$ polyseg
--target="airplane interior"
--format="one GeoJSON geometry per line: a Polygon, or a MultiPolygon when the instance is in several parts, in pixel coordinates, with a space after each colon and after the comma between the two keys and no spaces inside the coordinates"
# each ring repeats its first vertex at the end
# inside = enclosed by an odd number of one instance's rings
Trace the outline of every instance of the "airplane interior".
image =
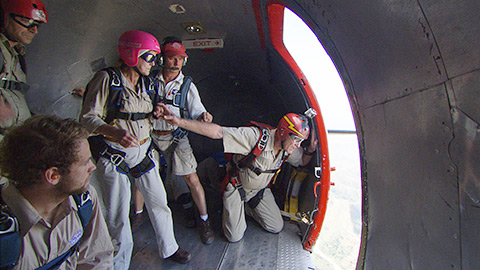
{"type": "MultiPolygon", "coordinates": [[[[201,94],[204,105],[214,117],[214,122],[224,126],[241,126],[252,120],[275,126],[279,118],[287,112],[302,113],[312,107],[318,113],[312,122],[313,129],[320,140],[316,156],[307,169],[308,179],[302,184],[298,211],[307,220],[298,226],[286,226],[285,230],[292,234],[281,234],[271,238],[250,222],[248,244],[234,246],[221,238],[221,227],[216,227],[218,245],[209,249],[200,243],[191,243],[192,253],[197,259],[182,269],[310,269],[311,265],[287,268],[280,257],[292,235],[300,257],[312,247],[320,230],[327,206],[330,177],[327,142],[321,109],[306,78],[283,45],[282,36],[284,7],[289,8],[307,23],[332,59],[343,81],[354,116],[361,158],[363,203],[362,212],[362,240],[356,269],[479,269],[480,167],[479,135],[480,103],[478,96],[480,47],[477,43],[480,35],[480,1],[418,1],[247,0],[230,1],[208,0],[149,0],[135,1],[129,0],[63,1],[43,0],[48,12],[48,23],[42,26],[31,45],[27,46],[28,81],[31,86],[26,98],[32,112],[38,114],[54,114],[66,118],[78,118],[82,100],[71,95],[72,89],[85,86],[96,72],[113,64],[118,60],[117,41],[122,32],[135,29],[149,32],[160,40],[167,36],[178,36],[186,45],[189,59],[183,71],[192,77],[201,94]],[[261,259],[250,262],[253,257],[261,259]]],[[[154,243],[148,247],[149,236],[135,233],[137,249],[131,267],[139,269],[178,269],[167,263],[163,265],[156,252],[154,243]]],[[[190,133],[190,139],[199,163],[222,148],[221,142],[190,133]]],[[[196,232],[186,232],[176,225],[176,235],[184,235],[184,241],[197,237],[196,232]]],[[[290,178],[286,175],[278,181],[284,184],[279,193],[288,191],[290,178]]]]}

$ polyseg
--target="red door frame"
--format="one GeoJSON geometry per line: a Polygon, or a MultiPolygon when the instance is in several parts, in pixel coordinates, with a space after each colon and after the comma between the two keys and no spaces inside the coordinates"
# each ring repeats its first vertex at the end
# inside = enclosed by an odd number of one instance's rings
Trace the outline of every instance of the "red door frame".
{"type": "MultiPolygon", "coordinates": [[[[327,134],[320,108],[312,89],[305,76],[295,61],[286,48],[283,42],[283,33],[284,11],[286,4],[278,0],[269,0],[266,5],[268,26],[270,41],[273,47],[281,56],[290,67],[298,79],[302,84],[306,95],[310,103],[312,108],[316,110],[317,115],[314,119],[317,127],[317,137],[319,140],[319,144],[321,151],[321,175],[319,180],[314,187],[314,192],[318,199],[318,211],[314,217],[314,223],[310,227],[304,240],[303,247],[310,252],[318,237],[324,221],[327,205],[328,195],[330,188],[330,168],[327,138],[327,134]],[[317,191],[320,187],[320,192],[317,191]]],[[[265,39],[262,24],[260,5],[261,0],[252,0],[252,5],[254,9],[260,36],[262,43],[262,49],[265,48],[265,39]]]]}

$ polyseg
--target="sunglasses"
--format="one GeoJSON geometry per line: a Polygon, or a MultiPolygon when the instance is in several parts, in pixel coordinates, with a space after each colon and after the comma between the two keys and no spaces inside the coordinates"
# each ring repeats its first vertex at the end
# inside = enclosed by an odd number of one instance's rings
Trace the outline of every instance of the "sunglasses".
{"type": "Polygon", "coordinates": [[[300,137],[293,134],[290,134],[290,138],[292,139],[295,144],[299,144],[303,142],[304,139],[303,139],[300,137]]]}
{"type": "Polygon", "coordinates": [[[15,22],[28,29],[35,27],[39,28],[42,22],[29,18],[19,15],[12,15],[12,18],[15,22]],[[20,17],[20,21],[19,19],[20,17]]]}
{"type": "Polygon", "coordinates": [[[148,63],[151,63],[155,61],[157,57],[156,55],[149,53],[145,53],[140,56],[140,58],[141,58],[148,63]]]}

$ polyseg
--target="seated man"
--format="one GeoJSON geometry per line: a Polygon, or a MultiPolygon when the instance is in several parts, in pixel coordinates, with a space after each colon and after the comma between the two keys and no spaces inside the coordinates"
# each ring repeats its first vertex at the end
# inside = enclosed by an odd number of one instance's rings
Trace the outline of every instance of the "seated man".
{"type": "Polygon", "coordinates": [[[288,159],[289,163],[301,165],[307,164],[316,148],[317,142],[313,137],[307,151],[301,152],[295,151],[305,139],[309,137],[310,130],[306,116],[293,113],[289,113],[283,116],[276,129],[265,128],[256,126],[235,128],[231,127],[223,127],[213,123],[196,121],[177,117],[165,104],[158,104],[153,114],[171,124],[214,139],[223,139],[224,152],[233,154],[233,161],[238,169],[230,170],[229,182],[224,182],[225,187],[223,195],[223,212],[222,223],[225,236],[231,242],[236,242],[242,239],[246,228],[245,212],[251,216],[268,232],[277,233],[283,229],[283,221],[280,210],[276,204],[272,192],[268,186],[271,180],[277,173],[282,164],[288,159]],[[255,147],[262,150],[254,157],[250,155],[255,147]],[[245,162],[248,158],[249,162],[245,162]]]}
{"type": "MultiPolygon", "coordinates": [[[[89,184],[91,174],[95,167],[91,160],[89,145],[87,140],[88,132],[78,122],[69,119],[63,120],[53,116],[34,116],[8,132],[0,145],[0,171],[9,180],[1,189],[0,199],[2,217],[8,216],[4,210],[7,206],[11,216],[17,218],[19,225],[19,240],[22,245],[7,247],[0,245],[1,261],[5,260],[8,252],[17,252],[19,256],[14,269],[34,269],[49,264],[48,269],[57,265],[61,269],[88,269],[92,268],[113,269],[113,248],[104,219],[99,208],[96,192],[89,184]],[[81,197],[84,203],[77,201],[81,197]]],[[[5,238],[0,234],[1,244],[5,238]]]]}

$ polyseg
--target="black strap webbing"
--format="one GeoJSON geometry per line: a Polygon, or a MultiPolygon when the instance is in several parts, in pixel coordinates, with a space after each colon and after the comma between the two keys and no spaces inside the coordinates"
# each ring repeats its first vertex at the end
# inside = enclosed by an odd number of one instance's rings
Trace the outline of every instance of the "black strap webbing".
{"type": "Polygon", "coordinates": [[[255,209],[263,198],[264,193],[265,189],[264,187],[263,189],[259,190],[255,196],[250,199],[247,203],[248,205],[251,209],[255,209]]]}
{"type": "Polygon", "coordinates": [[[19,91],[23,93],[27,92],[29,88],[29,85],[25,83],[21,82],[14,81],[10,80],[0,80],[0,88],[19,91]]]}
{"type": "Polygon", "coordinates": [[[130,175],[135,178],[137,178],[141,176],[155,167],[155,164],[150,157],[151,152],[153,147],[151,142],[147,151],[146,155],[142,161],[134,167],[130,168],[124,160],[126,155],[125,153],[112,147],[106,143],[101,135],[92,136],[88,138],[90,144],[90,148],[93,156],[96,161],[99,157],[103,157],[111,162],[116,168],[119,173],[130,175]]]}
{"type": "MultiPolygon", "coordinates": [[[[76,204],[78,209],[77,214],[78,214],[83,228],[83,233],[90,220],[93,210],[93,204],[88,191],[86,192],[82,194],[72,195],[76,204]]],[[[81,238],[78,242],[67,251],[55,259],[40,267],[36,270],[51,270],[58,269],[62,264],[65,261],[72,255],[75,253],[81,241],[81,238]]]]}
{"type": "Polygon", "coordinates": [[[115,112],[114,118],[117,119],[129,120],[134,121],[146,119],[151,114],[147,113],[130,113],[122,112],[116,111],[118,112],[115,112]]]}

